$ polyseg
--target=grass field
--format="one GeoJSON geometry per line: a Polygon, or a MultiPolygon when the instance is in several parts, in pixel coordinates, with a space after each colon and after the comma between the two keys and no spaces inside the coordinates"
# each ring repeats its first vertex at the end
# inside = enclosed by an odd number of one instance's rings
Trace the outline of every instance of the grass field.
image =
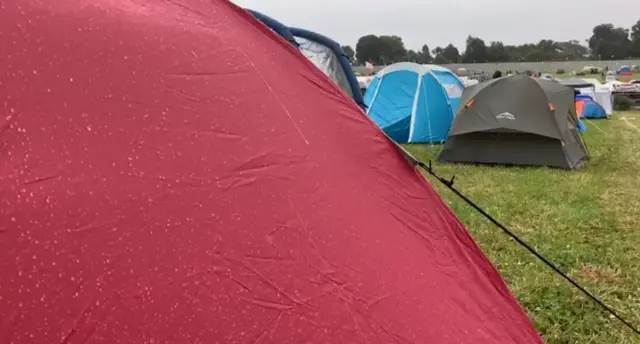
{"type": "MultiPolygon", "coordinates": [[[[482,207],[570,275],[633,323],[640,327],[640,177],[640,112],[616,113],[612,119],[587,122],[588,129],[585,138],[593,159],[586,168],[572,172],[545,168],[507,168],[435,164],[436,171],[443,177],[456,175],[456,186],[482,207]]],[[[463,222],[499,270],[548,343],[605,343],[609,344],[640,343],[640,337],[609,316],[600,308],[460,200],[455,195],[432,179],[433,184],[463,222]]],[[[440,148],[412,146],[408,148],[425,162],[440,148]]]]}

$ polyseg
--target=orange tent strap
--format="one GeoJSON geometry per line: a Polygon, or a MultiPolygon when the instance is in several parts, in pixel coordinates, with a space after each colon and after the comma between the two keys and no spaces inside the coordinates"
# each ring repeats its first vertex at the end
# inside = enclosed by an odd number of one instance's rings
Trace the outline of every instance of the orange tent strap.
{"type": "Polygon", "coordinates": [[[554,108],[553,104],[549,103],[548,106],[549,106],[549,110],[551,111],[555,111],[555,106],[554,108]]]}
{"type": "Polygon", "coordinates": [[[472,100],[468,102],[468,103],[464,106],[468,108],[472,106],[475,101],[475,99],[472,99],[472,100]]]}

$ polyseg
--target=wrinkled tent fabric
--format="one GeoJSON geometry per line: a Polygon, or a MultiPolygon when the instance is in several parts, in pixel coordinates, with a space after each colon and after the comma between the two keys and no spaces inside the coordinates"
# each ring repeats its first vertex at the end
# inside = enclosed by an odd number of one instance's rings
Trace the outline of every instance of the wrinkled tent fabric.
{"type": "Polygon", "coordinates": [[[389,66],[378,72],[367,89],[364,99],[369,117],[390,137],[398,143],[441,143],[447,140],[449,130],[453,121],[454,114],[465,86],[461,80],[448,69],[433,65],[420,65],[415,63],[401,62],[389,66]]]}
{"type": "Polygon", "coordinates": [[[229,1],[56,0],[48,1],[16,0],[4,3],[0,18],[0,102],[3,114],[0,118],[0,310],[0,343],[398,343],[539,343],[543,342],[497,272],[437,193],[351,100],[287,42],[229,1]]]}
{"type": "Polygon", "coordinates": [[[536,79],[521,75],[516,75],[495,79],[489,82],[470,87],[465,90],[447,142],[437,159],[444,162],[483,164],[544,166],[568,169],[576,169],[586,164],[589,158],[588,152],[578,132],[578,126],[573,90],[558,83],[541,79],[536,79]]]}

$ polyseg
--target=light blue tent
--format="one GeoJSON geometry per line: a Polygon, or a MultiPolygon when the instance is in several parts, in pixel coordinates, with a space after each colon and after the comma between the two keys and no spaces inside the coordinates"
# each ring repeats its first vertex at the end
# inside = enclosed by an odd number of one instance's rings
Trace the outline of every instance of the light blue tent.
{"type": "Polygon", "coordinates": [[[371,82],[364,97],[367,113],[374,122],[389,136],[398,143],[441,143],[446,141],[464,88],[462,81],[451,71],[443,67],[432,65],[423,65],[406,62],[391,65],[380,71],[371,82]]]}

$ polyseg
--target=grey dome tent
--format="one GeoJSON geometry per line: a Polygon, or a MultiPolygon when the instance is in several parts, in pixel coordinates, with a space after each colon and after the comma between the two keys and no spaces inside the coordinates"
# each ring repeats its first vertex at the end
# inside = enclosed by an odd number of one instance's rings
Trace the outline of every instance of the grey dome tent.
{"type": "Polygon", "coordinates": [[[516,75],[496,79],[466,88],[463,94],[448,140],[439,156],[438,161],[460,163],[541,166],[572,169],[582,167],[589,159],[588,151],[578,132],[573,90],[558,83],[541,79],[535,79],[522,75],[516,75]]]}

